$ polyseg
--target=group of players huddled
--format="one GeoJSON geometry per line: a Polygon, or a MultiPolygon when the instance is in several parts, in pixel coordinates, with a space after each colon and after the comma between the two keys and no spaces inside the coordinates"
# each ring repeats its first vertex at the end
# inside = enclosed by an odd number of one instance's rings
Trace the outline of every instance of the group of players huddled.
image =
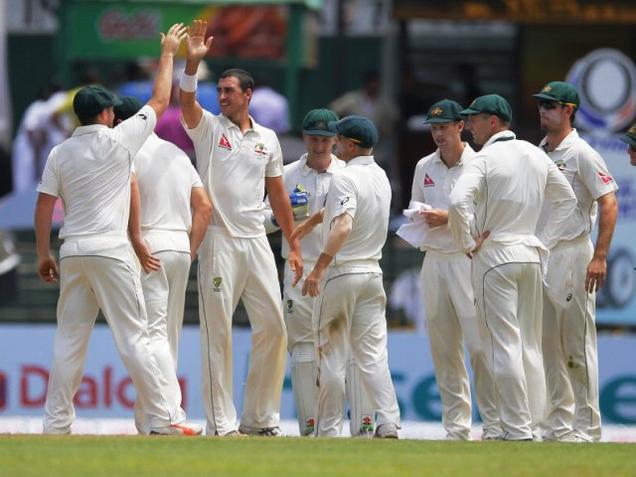
{"type": "MultiPolygon", "coordinates": [[[[75,96],[73,107],[81,125],[49,155],[38,191],[35,219],[39,277],[48,282],[60,281],[54,354],[45,404],[44,433],[69,434],[74,417],[73,397],[80,383],[89,337],[100,308],[112,330],[117,349],[136,387],[135,424],[140,434],[198,435],[204,429],[186,421],[176,374],[186,286],[191,264],[197,257],[203,393],[207,436],[280,435],[280,403],[287,352],[291,358],[292,384],[301,435],[340,436],[348,399],[352,436],[399,437],[400,413],[388,366],[384,287],[379,262],[388,231],[392,187],[372,155],[379,138],[375,124],[364,116],[339,117],[328,109],[311,110],[302,125],[306,153],[285,168],[276,133],[256,123],[247,112],[255,82],[244,69],[228,69],[218,77],[219,116],[202,109],[196,99],[198,65],[212,46],[213,37],[205,38],[207,22],[195,20],[190,27],[177,23],[162,37],[159,67],[151,99],[144,106],[132,97],[119,98],[100,86],[85,86],[75,96]],[[155,123],[169,105],[174,55],[185,39],[186,63],[179,90],[183,126],[195,146],[196,170],[183,151],[153,134],[155,123]],[[240,422],[233,403],[232,362],[232,315],[240,299],[245,306],[252,330],[252,347],[240,422]],[[52,214],[57,197],[64,202],[65,213],[58,263],[49,250],[52,214]],[[282,301],[275,260],[265,234],[279,229],[283,232],[284,283],[282,301]]],[[[420,247],[425,253],[421,276],[431,350],[443,408],[443,425],[449,439],[470,439],[471,422],[470,388],[464,362],[464,339],[470,355],[484,439],[517,440],[598,441],[601,435],[595,326],[595,291],[604,284],[607,255],[617,215],[616,186],[602,158],[571,127],[580,101],[574,86],[555,80],[535,95],[545,136],[539,147],[518,139],[509,128],[513,113],[501,95],[480,96],[466,109],[446,98],[431,106],[426,117],[437,150],[416,164],[410,207],[424,232],[420,247]],[[478,154],[460,138],[465,125],[481,149],[478,154]],[[599,210],[599,236],[594,247],[589,236],[599,210]]],[[[636,127],[623,137],[636,164],[636,127]]]]}

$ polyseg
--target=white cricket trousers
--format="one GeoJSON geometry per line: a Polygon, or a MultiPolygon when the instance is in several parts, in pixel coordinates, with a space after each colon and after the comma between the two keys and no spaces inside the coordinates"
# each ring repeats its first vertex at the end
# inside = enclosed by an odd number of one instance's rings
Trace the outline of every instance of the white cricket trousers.
{"type": "MultiPolygon", "coordinates": [[[[152,253],[162,262],[159,270],[148,273],[142,270],[140,277],[148,318],[148,327],[151,345],[156,352],[164,353],[166,348],[170,350],[175,372],[177,371],[179,342],[183,321],[186,291],[191,263],[190,253],[168,250],[152,253]]],[[[135,404],[135,421],[138,431],[143,434],[147,434],[149,430],[141,403],[138,399],[135,404]]]]}
{"type": "Polygon", "coordinates": [[[313,326],[317,337],[319,368],[319,388],[317,408],[317,436],[341,436],[344,414],[345,376],[349,352],[356,361],[364,388],[376,417],[376,425],[392,423],[400,427],[400,413],[388,365],[386,317],[385,312],[386,300],[381,273],[345,272],[333,266],[328,273],[321,295],[314,302],[313,326]]]}
{"type": "MultiPolygon", "coordinates": [[[[315,298],[302,295],[302,279],[296,287],[292,286],[294,275],[285,261],[283,300],[283,311],[287,331],[291,370],[291,380],[298,420],[300,436],[312,435],[315,433],[317,392],[317,364],[312,316],[315,298]]],[[[346,396],[350,410],[350,434],[354,436],[373,432],[374,418],[369,399],[366,395],[357,364],[350,356],[346,372],[346,396]]],[[[313,270],[315,262],[305,260],[304,265],[305,277],[313,270]]]]}
{"type": "Polygon", "coordinates": [[[241,427],[256,430],[280,425],[280,403],[285,370],[286,348],[286,334],[282,310],[279,283],[274,256],[265,236],[254,238],[236,238],[229,235],[223,228],[212,226],[208,230],[199,253],[198,285],[199,289],[199,308],[202,350],[202,381],[203,401],[207,419],[206,435],[223,435],[236,430],[237,416],[233,402],[232,355],[232,316],[240,298],[245,306],[251,326],[252,342],[241,423],[241,427]]]}
{"type": "Polygon", "coordinates": [[[442,423],[449,439],[466,440],[470,438],[471,424],[471,400],[469,379],[465,365],[464,350],[464,339],[467,346],[474,375],[477,403],[483,423],[482,438],[496,439],[501,435],[495,385],[487,360],[486,344],[489,336],[483,321],[477,318],[471,275],[471,260],[463,253],[447,254],[427,251],[423,263],[420,278],[426,312],[427,328],[437,383],[442,401],[442,423]]]}
{"type": "Polygon", "coordinates": [[[598,441],[601,437],[601,422],[599,399],[597,342],[595,322],[595,293],[587,293],[585,286],[586,269],[593,256],[593,247],[589,235],[572,240],[560,242],[551,250],[546,281],[548,286],[544,287],[543,342],[544,362],[548,393],[548,403],[545,436],[550,439],[560,439],[572,434],[589,441],[598,441]]]}
{"type": "Polygon", "coordinates": [[[57,308],[57,328],[55,337],[53,363],[49,377],[44,419],[44,432],[54,434],[68,433],[75,416],[73,398],[80,385],[89,338],[100,308],[109,324],[118,351],[132,379],[143,407],[146,411],[149,427],[162,427],[183,422],[186,414],[180,407],[181,394],[169,349],[155,349],[151,347],[147,326],[147,318],[139,276],[139,272],[130,253],[127,260],[99,256],[68,256],[60,260],[60,295],[57,308]]]}
{"type": "Polygon", "coordinates": [[[488,358],[497,389],[500,421],[503,432],[502,438],[506,440],[525,440],[540,435],[540,430],[545,414],[546,389],[541,346],[542,326],[542,273],[539,253],[536,248],[520,245],[503,247],[493,243],[479,251],[473,258],[472,275],[478,314],[490,333],[487,342],[488,358]]]}

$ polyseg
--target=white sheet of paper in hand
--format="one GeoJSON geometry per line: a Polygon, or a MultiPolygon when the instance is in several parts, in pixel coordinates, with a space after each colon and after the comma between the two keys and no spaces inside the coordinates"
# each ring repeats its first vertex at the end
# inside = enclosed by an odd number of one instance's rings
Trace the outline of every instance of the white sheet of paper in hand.
{"type": "Polygon", "coordinates": [[[418,212],[433,210],[430,205],[416,201],[411,201],[409,204],[409,208],[403,211],[404,216],[410,219],[410,222],[402,225],[398,228],[396,234],[414,247],[419,248],[424,241],[430,229],[425,220],[418,212]]]}

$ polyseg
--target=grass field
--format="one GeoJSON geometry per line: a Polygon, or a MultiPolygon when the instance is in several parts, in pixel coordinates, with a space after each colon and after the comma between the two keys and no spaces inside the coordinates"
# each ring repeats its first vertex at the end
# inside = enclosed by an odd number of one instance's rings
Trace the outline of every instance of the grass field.
{"type": "Polygon", "coordinates": [[[61,437],[22,435],[0,435],[0,476],[23,477],[33,476],[48,477],[201,476],[287,476],[300,477],[365,476],[508,477],[512,476],[589,477],[636,477],[636,444],[581,444],[482,442],[455,442],[410,440],[388,441],[352,439],[264,438],[245,437],[235,438],[195,438],[116,436],[67,436],[61,437]]]}

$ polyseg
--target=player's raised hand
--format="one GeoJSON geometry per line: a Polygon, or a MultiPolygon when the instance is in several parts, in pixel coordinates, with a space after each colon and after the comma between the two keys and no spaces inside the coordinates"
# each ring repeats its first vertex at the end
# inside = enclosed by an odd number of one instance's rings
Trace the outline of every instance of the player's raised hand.
{"type": "Polygon", "coordinates": [[[161,44],[162,52],[172,54],[172,55],[176,54],[181,42],[187,35],[187,27],[181,23],[173,25],[169,30],[167,34],[161,33],[161,44]]]}
{"type": "Polygon", "coordinates": [[[40,279],[48,283],[54,283],[58,281],[59,273],[56,261],[51,255],[47,257],[41,258],[38,259],[38,275],[40,279]]]}
{"type": "Polygon", "coordinates": [[[194,20],[192,24],[188,29],[188,33],[186,43],[186,54],[188,60],[199,61],[206,55],[210,48],[213,40],[213,36],[210,36],[206,41],[205,36],[207,28],[207,21],[199,20],[194,20]]]}

